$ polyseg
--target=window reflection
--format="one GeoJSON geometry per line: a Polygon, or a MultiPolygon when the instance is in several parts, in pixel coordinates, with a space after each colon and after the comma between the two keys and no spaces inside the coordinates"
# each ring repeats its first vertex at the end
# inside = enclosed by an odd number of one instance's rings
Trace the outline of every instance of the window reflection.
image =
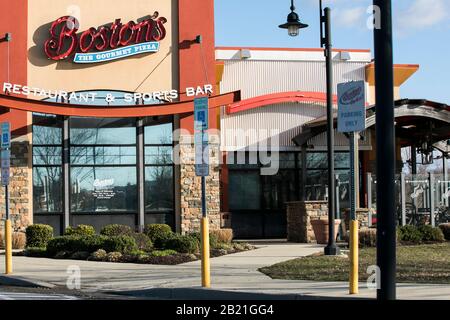
{"type": "Polygon", "coordinates": [[[40,213],[61,212],[62,208],[62,203],[61,192],[62,188],[61,177],[61,167],[38,167],[33,169],[33,210],[40,213]]]}
{"type": "Polygon", "coordinates": [[[154,211],[174,211],[173,176],[173,166],[152,166],[145,168],[145,212],[154,211]]]}
{"type": "Polygon", "coordinates": [[[71,171],[71,210],[74,212],[113,212],[136,211],[137,205],[136,171],[135,167],[73,167],[71,171]]]}

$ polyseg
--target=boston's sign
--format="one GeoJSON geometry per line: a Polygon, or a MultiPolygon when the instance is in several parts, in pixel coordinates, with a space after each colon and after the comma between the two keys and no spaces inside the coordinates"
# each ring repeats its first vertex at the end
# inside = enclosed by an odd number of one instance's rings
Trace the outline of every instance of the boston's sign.
{"type": "Polygon", "coordinates": [[[121,19],[116,19],[114,23],[109,27],[103,26],[97,29],[92,27],[78,34],[79,26],[79,22],[74,16],[63,16],[52,23],[50,30],[51,37],[45,42],[44,47],[45,52],[48,58],[57,61],[66,59],[75,54],[74,62],[79,63],[91,63],[108,61],[143,53],[152,52],[157,52],[159,49],[159,42],[165,38],[166,32],[164,25],[168,20],[163,17],[159,17],[159,13],[155,12],[151,17],[138,23],[131,21],[125,24],[121,24],[121,19]]]}

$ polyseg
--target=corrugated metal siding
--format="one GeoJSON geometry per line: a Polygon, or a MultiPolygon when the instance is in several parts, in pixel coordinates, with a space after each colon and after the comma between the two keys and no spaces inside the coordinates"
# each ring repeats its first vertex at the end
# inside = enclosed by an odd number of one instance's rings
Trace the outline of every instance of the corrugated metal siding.
{"type": "MultiPolygon", "coordinates": [[[[326,92],[325,63],[318,61],[274,61],[228,60],[224,62],[224,72],[221,87],[221,92],[227,92],[241,90],[241,98],[245,99],[272,93],[296,91],[326,92]]],[[[315,103],[282,104],[272,105],[227,116],[222,109],[221,123],[222,135],[222,148],[229,151],[241,149],[245,147],[253,147],[257,143],[265,143],[270,135],[270,129],[279,131],[279,144],[281,149],[296,147],[291,139],[300,133],[300,128],[303,124],[321,116],[325,115],[325,109],[323,104],[315,103]],[[227,130],[239,130],[247,131],[256,129],[257,133],[245,137],[245,142],[236,143],[236,139],[226,138],[227,130]]],[[[334,89],[336,94],[338,82],[365,80],[365,63],[335,61],[333,65],[334,73],[334,89]]],[[[339,136],[335,142],[341,143],[339,136]]]]}
{"type": "MultiPolygon", "coordinates": [[[[221,92],[229,92],[241,89],[242,99],[273,93],[292,91],[301,91],[326,92],[326,84],[325,63],[317,61],[264,61],[242,60],[230,60],[224,62],[224,72],[221,87],[221,92]]],[[[337,93],[337,84],[341,82],[365,80],[365,63],[336,61],[333,63],[334,79],[334,92],[337,93]]]]}
{"type": "Polygon", "coordinates": [[[222,110],[221,123],[221,143],[223,150],[229,151],[255,147],[259,144],[261,146],[277,144],[281,147],[293,147],[292,138],[299,134],[301,125],[325,114],[326,110],[324,104],[313,103],[290,103],[270,105],[256,109],[248,110],[240,113],[229,115],[224,114],[224,110],[222,110]],[[276,138],[269,140],[273,136],[276,138]]]}

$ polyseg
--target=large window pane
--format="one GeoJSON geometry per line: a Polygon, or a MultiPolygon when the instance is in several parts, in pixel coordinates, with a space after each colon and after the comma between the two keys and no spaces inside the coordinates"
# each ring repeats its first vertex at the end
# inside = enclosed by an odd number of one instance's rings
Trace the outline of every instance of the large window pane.
{"type": "Polygon", "coordinates": [[[173,147],[159,146],[152,147],[154,146],[151,147],[145,147],[145,164],[163,165],[172,164],[173,160],[173,147]]]}
{"type": "Polygon", "coordinates": [[[320,200],[325,200],[326,196],[326,192],[327,180],[328,179],[326,170],[307,170],[307,177],[305,187],[305,192],[306,200],[313,200],[311,201],[320,200]]]}
{"type": "Polygon", "coordinates": [[[60,165],[62,162],[62,147],[58,147],[54,146],[43,147],[39,146],[40,147],[33,147],[33,164],[36,165],[60,165]]]}
{"type": "Polygon", "coordinates": [[[103,212],[101,211],[113,212],[136,211],[137,207],[136,167],[71,167],[71,208],[73,212],[103,212]]]}
{"type": "Polygon", "coordinates": [[[319,169],[321,168],[326,169],[328,166],[327,157],[327,153],[323,152],[316,152],[314,153],[307,153],[307,168],[310,169],[319,169]]]}
{"type": "Polygon", "coordinates": [[[346,152],[347,153],[335,153],[335,168],[349,168],[350,166],[350,154],[346,152]]]}
{"type": "Polygon", "coordinates": [[[297,200],[296,190],[295,185],[295,170],[283,170],[274,175],[262,176],[263,182],[264,209],[283,209],[286,202],[291,201],[297,200]]]}
{"type": "Polygon", "coordinates": [[[33,137],[32,135],[33,144],[37,145],[57,145],[62,144],[62,121],[56,116],[52,115],[38,114],[34,113],[33,116],[33,137]]]}
{"type": "Polygon", "coordinates": [[[33,170],[33,210],[38,213],[55,212],[62,212],[62,201],[61,197],[62,187],[62,178],[61,167],[35,167],[33,170]]]}
{"type": "Polygon", "coordinates": [[[167,144],[171,145],[172,143],[172,135],[173,131],[172,127],[172,123],[167,123],[163,124],[160,124],[148,126],[145,127],[144,134],[145,144],[156,144],[154,145],[163,144],[167,144]]]}
{"type": "Polygon", "coordinates": [[[100,146],[96,147],[71,147],[71,164],[76,165],[109,165],[113,164],[124,165],[131,165],[136,164],[136,147],[127,147],[117,146],[113,147],[109,146],[100,146]]]}
{"type": "Polygon", "coordinates": [[[173,166],[153,166],[145,168],[145,212],[158,211],[174,211],[173,173],[173,166]]]}
{"type": "Polygon", "coordinates": [[[246,172],[242,171],[230,171],[229,176],[229,206],[231,210],[243,210],[260,209],[260,198],[261,194],[260,187],[260,178],[259,171],[250,171],[246,172]]]}
{"type": "Polygon", "coordinates": [[[87,118],[77,118],[75,117],[70,119],[70,134],[71,144],[76,145],[90,145],[113,144],[136,144],[136,134],[135,121],[132,119],[109,119],[87,118]]]}

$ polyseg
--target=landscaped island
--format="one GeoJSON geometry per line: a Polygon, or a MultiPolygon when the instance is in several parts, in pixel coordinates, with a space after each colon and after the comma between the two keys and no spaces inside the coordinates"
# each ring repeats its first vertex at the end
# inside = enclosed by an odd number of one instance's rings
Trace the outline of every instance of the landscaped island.
{"type": "MultiPolygon", "coordinates": [[[[397,261],[397,282],[426,283],[435,283],[450,284],[450,224],[440,225],[441,230],[430,226],[423,226],[418,228],[411,226],[399,227],[398,232],[397,261]]],[[[336,256],[325,256],[321,253],[310,256],[296,259],[261,268],[261,272],[275,279],[323,281],[348,281],[350,264],[349,259],[346,255],[336,256]]],[[[376,248],[374,248],[376,236],[375,229],[362,231],[360,236],[359,265],[359,281],[366,281],[371,274],[366,273],[369,266],[376,265],[376,248]]]]}
{"type": "MultiPolygon", "coordinates": [[[[143,233],[134,232],[129,226],[114,224],[108,225],[101,229],[100,234],[96,234],[95,229],[88,225],[79,225],[75,227],[68,227],[63,236],[53,237],[53,230],[51,226],[40,224],[30,225],[26,230],[26,248],[23,252],[25,256],[100,261],[158,264],[177,264],[197,260],[200,256],[200,249],[201,237],[199,233],[185,235],[175,234],[167,224],[152,224],[146,225],[143,233]]],[[[244,243],[233,242],[231,229],[211,230],[209,237],[210,241],[210,253],[212,257],[253,249],[251,245],[244,243]]]]}

